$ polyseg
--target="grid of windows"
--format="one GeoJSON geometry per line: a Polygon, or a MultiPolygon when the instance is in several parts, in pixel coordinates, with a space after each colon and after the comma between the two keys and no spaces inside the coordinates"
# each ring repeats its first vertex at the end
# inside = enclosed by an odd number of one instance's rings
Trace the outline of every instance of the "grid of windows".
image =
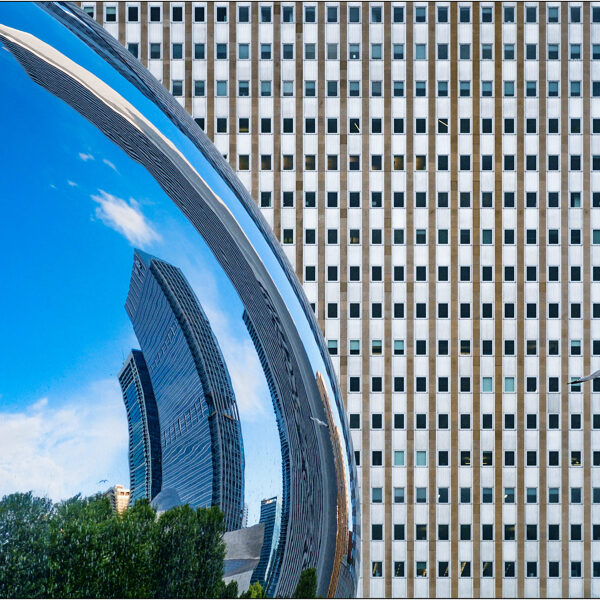
{"type": "Polygon", "coordinates": [[[600,539],[600,383],[568,387],[567,380],[593,370],[600,349],[600,252],[600,9],[600,3],[339,2],[313,3],[127,3],[127,8],[83,2],[84,8],[123,42],[182,103],[228,159],[263,210],[297,272],[322,326],[346,399],[363,500],[362,593],[368,596],[545,596],[558,589],[562,596],[600,595],[600,564],[592,559],[600,539]]]}

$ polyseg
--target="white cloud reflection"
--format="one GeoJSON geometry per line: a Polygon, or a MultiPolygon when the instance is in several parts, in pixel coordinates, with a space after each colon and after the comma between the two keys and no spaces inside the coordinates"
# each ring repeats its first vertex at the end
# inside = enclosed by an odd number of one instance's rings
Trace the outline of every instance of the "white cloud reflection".
{"type": "Polygon", "coordinates": [[[109,160],[105,158],[104,158],[102,162],[113,170],[117,173],[119,172],[114,164],[114,163],[109,160]]]}
{"type": "Polygon", "coordinates": [[[36,495],[46,495],[55,500],[63,499],[81,492],[86,496],[116,483],[121,483],[128,487],[129,480],[127,460],[128,431],[126,417],[118,382],[115,378],[95,382],[65,401],[58,402],[52,398],[43,398],[21,411],[0,411],[0,497],[9,493],[33,490],[36,495]],[[108,483],[99,484],[100,479],[110,478],[108,483]]]}
{"type": "Polygon", "coordinates": [[[99,190],[99,194],[90,196],[99,205],[96,209],[96,215],[104,224],[125,236],[130,243],[143,248],[153,242],[162,239],[148,221],[141,211],[139,204],[135,199],[130,198],[129,202],[123,199],[108,193],[103,190],[99,190]]]}

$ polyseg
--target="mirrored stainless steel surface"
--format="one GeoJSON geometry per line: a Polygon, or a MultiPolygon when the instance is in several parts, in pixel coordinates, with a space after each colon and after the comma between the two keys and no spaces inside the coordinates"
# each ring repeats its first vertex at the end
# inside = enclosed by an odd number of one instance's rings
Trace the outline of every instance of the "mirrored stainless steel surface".
{"type": "Polygon", "coordinates": [[[266,583],[270,595],[291,596],[303,568],[317,567],[319,596],[354,596],[358,575],[359,526],[357,480],[342,398],[322,335],[297,278],[257,206],[225,160],[185,111],[134,58],[72,4],[0,4],[1,129],[4,141],[0,174],[3,216],[0,222],[0,261],[5,287],[0,314],[3,347],[0,374],[11,402],[25,401],[42,392],[61,396],[99,379],[109,379],[124,397],[123,417],[132,428],[129,460],[137,496],[155,497],[159,490],[194,505],[221,504],[230,530],[259,523],[262,501],[276,499],[277,510],[261,512],[274,520],[266,583]]]}

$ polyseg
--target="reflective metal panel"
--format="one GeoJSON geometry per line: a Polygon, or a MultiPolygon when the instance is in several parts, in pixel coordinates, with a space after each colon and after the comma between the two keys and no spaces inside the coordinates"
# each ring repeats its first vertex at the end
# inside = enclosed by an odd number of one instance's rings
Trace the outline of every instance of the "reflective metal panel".
{"type": "Polygon", "coordinates": [[[262,551],[260,575],[270,595],[291,596],[303,568],[317,567],[319,596],[353,596],[356,591],[359,540],[356,474],[342,399],[322,335],[300,285],[266,222],[231,168],[186,112],[135,59],[73,5],[0,3],[0,68],[3,78],[0,118],[4,142],[1,182],[3,218],[0,222],[0,265],[6,286],[0,319],[4,348],[0,376],[11,402],[24,401],[41,391],[59,396],[101,378],[111,378],[124,397],[123,416],[130,428],[129,460],[134,497],[156,497],[161,490],[194,506],[221,505],[229,531],[258,524],[265,500],[277,502],[277,510],[262,511],[264,522],[269,521],[268,549],[262,551]]]}

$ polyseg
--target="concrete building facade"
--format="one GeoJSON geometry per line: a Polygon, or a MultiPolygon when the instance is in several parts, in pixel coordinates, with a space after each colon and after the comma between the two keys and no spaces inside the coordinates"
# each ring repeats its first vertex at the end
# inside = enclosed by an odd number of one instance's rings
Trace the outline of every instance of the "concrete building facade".
{"type": "Polygon", "coordinates": [[[225,155],[270,222],[314,307],[338,373],[349,416],[361,485],[362,515],[362,594],[366,596],[600,596],[600,563],[594,559],[600,538],[600,386],[567,387],[568,379],[593,371],[600,348],[600,253],[600,71],[600,4],[592,2],[191,2],[82,2],[82,7],[137,56],[190,113],[225,155]]]}

